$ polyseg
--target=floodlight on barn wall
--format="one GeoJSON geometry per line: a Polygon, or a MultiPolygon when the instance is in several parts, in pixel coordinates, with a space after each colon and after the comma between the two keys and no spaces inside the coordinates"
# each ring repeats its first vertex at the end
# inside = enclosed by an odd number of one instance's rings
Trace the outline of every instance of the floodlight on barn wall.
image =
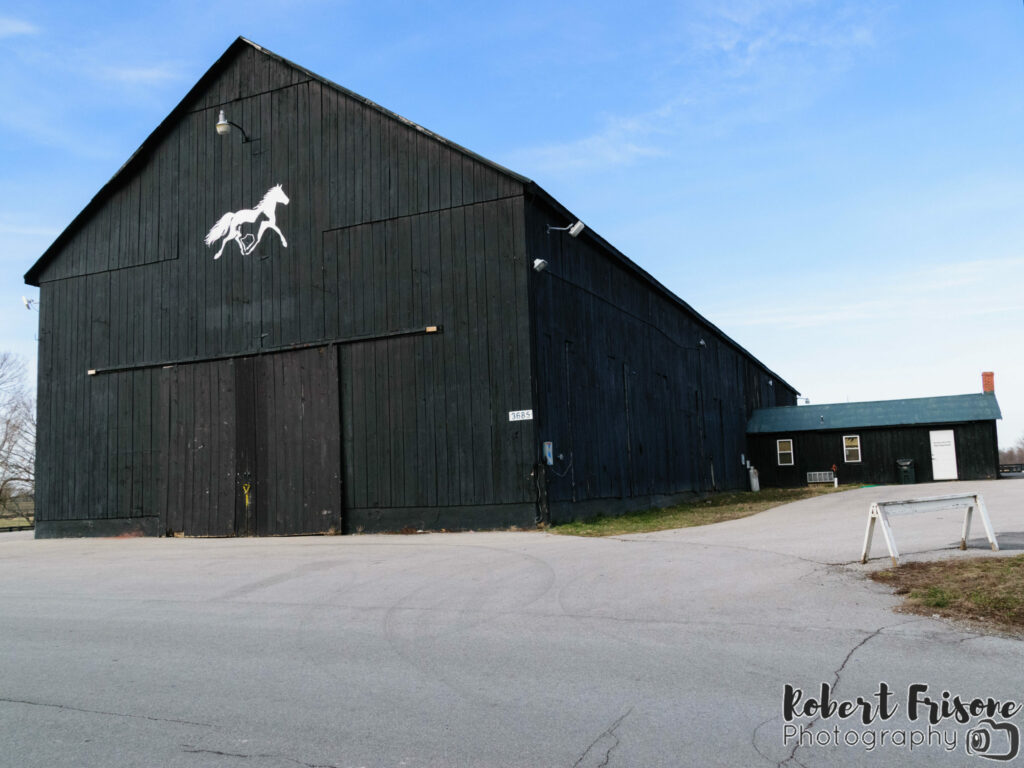
{"type": "Polygon", "coordinates": [[[217,133],[222,136],[230,133],[232,125],[242,133],[242,143],[248,143],[252,141],[244,129],[236,123],[227,119],[223,109],[219,111],[219,117],[215,127],[217,133]]]}
{"type": "Polygon", "coordinates": [[[563,231],[568,233],[570,237],[577,238],[585,228],[584,222],[578,220],[570,225],[563,227],[558,227],[551,225],[547,225],[547,232],[549,235],[551,231],[563,231]]]}

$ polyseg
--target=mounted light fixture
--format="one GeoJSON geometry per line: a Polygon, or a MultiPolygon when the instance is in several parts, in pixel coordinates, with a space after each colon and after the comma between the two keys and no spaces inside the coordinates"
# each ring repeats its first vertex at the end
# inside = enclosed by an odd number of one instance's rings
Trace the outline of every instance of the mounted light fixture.
{"type": "Polygon", "coordinates": [[[234,122],[226,119],[223,108],[219,113],[218,121],[215,126],[217,134],[222,136],[230,134],[232,125],[242,133],[242,143],[248,143],[252,141],[245,131],[241,126],[234,122]]]}
{"type": "Polygon", "coordinates": [[[538,272],[542,272],[548,267],[548,263],[546,260],[538,258],[533,261],[533,269],[538,272]]]}
{"type": "Polygon", "coordinates": [[[549,235],[551,231],[563,231],[568,233],[571,237],[575,238],[579,236],[585,228],[584,222],[578,220],[574,223],[565,227],[558,227],[550,225],[547,226],[547,232],[549,235]]]}
{"type": "Polygon", "coordinates": [[[706,347],[706,343],[704,339],[702,337],[699,341],[699,346],[702,347],[706,347]]]}

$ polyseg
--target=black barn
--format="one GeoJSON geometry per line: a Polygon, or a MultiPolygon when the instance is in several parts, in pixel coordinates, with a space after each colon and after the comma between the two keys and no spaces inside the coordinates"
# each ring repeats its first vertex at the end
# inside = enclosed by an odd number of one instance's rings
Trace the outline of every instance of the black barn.
{"type": "Polygon", "coordinates": [[[565,231],[577,218],[533,183],[241,38],[224,54],[25,275],[41,291],[36,535],[180,534],[198,536],[262,535],[531,525],[595,510],[619,511],[711,489],[744,487],[745,425],[754,408],[795,403],[795,390],[592,231],[565,231]]]}
{"type": "Polygon", "coordinates": [[[998,477],[998,450],[996,420],[1002,418],[993,390],[981,393],[952,396],[759,409],[753,413],[748,427],[751,458],[763,486],[792,487],[808,484],[809,473],[835,472],[840,484],[887,484],[949,480],[993,479],[998,477]]]}

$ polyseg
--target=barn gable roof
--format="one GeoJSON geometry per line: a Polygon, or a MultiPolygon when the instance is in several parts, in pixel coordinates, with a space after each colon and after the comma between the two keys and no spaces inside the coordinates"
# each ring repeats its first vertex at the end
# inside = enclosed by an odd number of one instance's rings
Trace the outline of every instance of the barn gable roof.
{"type": "Polygon", "coordinates": [[[748,423],[747,433],[781,433],[927,424],[942,424],[1001,419],[1001,413],[995,395],[987,392],[961,395],[877,401],[767,408],[755,410],[748,423]]]}
{"type": "Polygon", "coordinates": [[[181,117],[193,109],[197,100],[210,88],[241,52],[251,49],[335,90],[356,101],[389,117],[490,168],[523,184],[540,190],[531,180],[469,150],[407,119],[344,87],[266,49],[243,37],[238,37],[196,83],[168,115],[80,212],[25,274],[25,283],[38,287],[43,271],[81,227],[138,167],[145,162],[163,137],[170,131],[181,117]]]}
{"type": "MultiPolygon", "coordinates": [[[[522,185],[528,195],[545,203],[567,222],[579,218],[534,181],[437,134],[407,119],[344,87],[262,47],[243,37],[238,37],[196,83],[183,98],[105,185],[97,193],[25,274],[25,283],[38,287],[45,270],[108,200],[148,161],[164,138],[173,131],[178,122],[207,97],[206,107],[213,107],[218,101],[208,93],[241,53],[253,51],[320,83],[410,128],[522,185]]],[[[602,247],[610,257],[651,286],[656,291],[692,315],[711,333],[750,359],[780,384],[796,392],[794,388],[747,350],[595,231],[587,228],[587,237],[602,247]]],[[[228,97],[221,103],[227,103],[236,97],[228,97]]]]}

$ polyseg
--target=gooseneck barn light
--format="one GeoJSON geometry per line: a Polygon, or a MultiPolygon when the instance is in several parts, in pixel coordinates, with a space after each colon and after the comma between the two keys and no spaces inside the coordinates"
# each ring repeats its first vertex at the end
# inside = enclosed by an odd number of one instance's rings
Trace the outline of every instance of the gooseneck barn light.
{"type": "Polygon", "coordinates": [[[249,143],[251,140],[244,129],[236,123],[226,119],[224,110],[220,110],[218,122],[215,127],[218,135],[229,135],[232,125],[242,133],[242,143],[249,143]]]}
{"type": "Polygon", "coordinates": [[[547,232],[549,235],[551,231],[563,231],[568,233],[571,237],[575,238],[579,236],[581,232],[586,228],[582,221],[578,220],[574,223],[565,227],[558,227],[550,225],[547,226],[547,232]]]}

